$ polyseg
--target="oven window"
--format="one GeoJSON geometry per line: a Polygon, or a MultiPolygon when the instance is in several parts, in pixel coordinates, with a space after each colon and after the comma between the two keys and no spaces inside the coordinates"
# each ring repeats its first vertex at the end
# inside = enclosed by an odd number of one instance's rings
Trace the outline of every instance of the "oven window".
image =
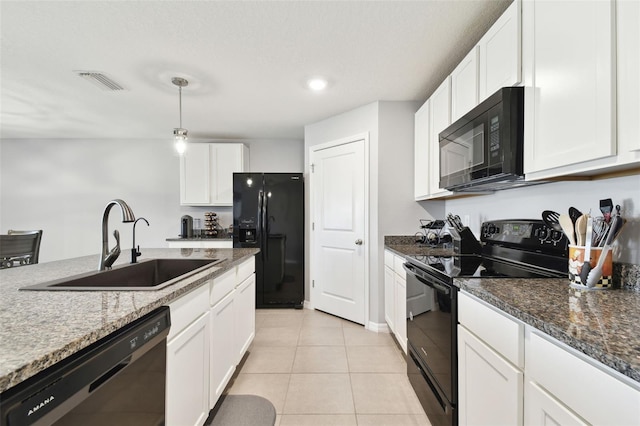
{"type": "Polygon", "coordinates": [[[456,173],[468,170],[472,170],[478,166],[482,166],[485,160],[484,143],[484,124],[482,123],[473,126],[469,125],[462,129],[462,133],[456,136],[441,148],[440,157],[441,176],[450,176],[456,173]]]}

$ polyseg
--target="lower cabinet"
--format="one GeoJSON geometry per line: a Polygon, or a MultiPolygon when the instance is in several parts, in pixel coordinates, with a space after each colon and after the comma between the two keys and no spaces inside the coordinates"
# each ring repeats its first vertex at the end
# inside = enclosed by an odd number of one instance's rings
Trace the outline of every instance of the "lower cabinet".
{"type": "Polygon", "coordinates": [[[167,340],[166,425],[202,426],[206,420],[210,410],[214,407],[252,341],[255,335],[255,267],[254,257],[214,278],[208,285],[204,285],[170,303],[172,325],[167,340]]]}
{"type": "Polygon", "coordinates": [[[235,329],[234,325],[235,319],[235,291],[232,291],[211,308],[211,361],[210,384],[210,405],[213,407],[231,378],[235,370],[237,358],[234,345],[235,337],[235,329]]]}
{"type": "Polygon", "coordinates": [[[522,425],[523,421],[524,399],[523,401],[524,374],[522,370],[523,356],[523,324],[505,316],[481,302],[462,292],[459,295],[458,358],[458,373],[459,425],[522,425]]]}
{"type": "Polygon", "coordinates": [[[523,413],[523,372],[514,366],[463,327],[459,327],[458,331],[459,389],[459,425],[521,425],[523,413]]]}
{"type": "Polygon", "coordinates": [[[554,339],[545,333],[523,323],[481,300],[461,291],[459,295],[458,358],[459,381],[459,425],[510,425],[636,425],[640,424],[640,385],[630,379],[554,339]]]}
{"type": "Polygon", "coordinates": [[[236,343],[235,347],[236,355],[236,364],[240,363],[244,355],[248,349],[255,336],[255,314],[256,286],[255,275],[251,273],[251,276],[243,281],[237,288],[235,294],[235,305],[236,343]]]}
{"type": "Polygon", "coordinates": [[[186,295],[170,304],[172,324],[167,342],[165,416],[167,425],[200,426],[207,419],[210,408],[209,403],[209,376],[210,320],[208,306],[208,288],[204,286],[186,295]]]}
{"type": "Polygon", "coordinates": [[[391,331],[406,354],[407,350],[406,311],[406,274],[402,266],[404,262],[404,258],[394,254],[388,250],[384,250],[385,268],[385,275],[384,279],[385,295],[385,319],[391,331]]]}

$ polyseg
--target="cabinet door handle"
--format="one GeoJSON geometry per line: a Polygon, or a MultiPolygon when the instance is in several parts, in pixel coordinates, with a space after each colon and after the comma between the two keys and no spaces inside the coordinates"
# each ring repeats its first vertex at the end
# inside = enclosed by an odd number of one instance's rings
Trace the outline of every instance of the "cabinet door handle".
{"type": "Polygon", "coordinates": [[[363,240],[361,239],[357,239],[355,242],[356,245],[361,245],[363,244],[363,240]]]}

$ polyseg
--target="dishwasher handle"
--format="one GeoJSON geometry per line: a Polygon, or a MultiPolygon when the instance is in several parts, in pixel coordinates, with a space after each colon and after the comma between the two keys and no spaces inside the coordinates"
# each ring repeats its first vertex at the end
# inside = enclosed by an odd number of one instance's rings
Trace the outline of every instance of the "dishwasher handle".
{"type": "Polygon", "coordinates": [[[433,289],[438,292],[446,295],[450,295],[452,289],[448,286],[434,281],[434,279],[430,277],[425,273],[409,263],[404,263],[403,267],[407,273],[413,276],[417,279],[422,283],[433,289]]]}

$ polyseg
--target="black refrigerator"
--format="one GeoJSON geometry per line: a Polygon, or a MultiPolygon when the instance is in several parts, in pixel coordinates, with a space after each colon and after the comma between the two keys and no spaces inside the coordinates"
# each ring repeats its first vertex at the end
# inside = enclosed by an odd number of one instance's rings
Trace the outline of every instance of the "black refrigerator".
{"type": "Polygon", "coordinates": [[[302,308],[304,299],[304,185],[302,173],[233,173],[233,248],[259,248],[260,252],[256,256],[256,308],[283,307],[302,308]]]}

